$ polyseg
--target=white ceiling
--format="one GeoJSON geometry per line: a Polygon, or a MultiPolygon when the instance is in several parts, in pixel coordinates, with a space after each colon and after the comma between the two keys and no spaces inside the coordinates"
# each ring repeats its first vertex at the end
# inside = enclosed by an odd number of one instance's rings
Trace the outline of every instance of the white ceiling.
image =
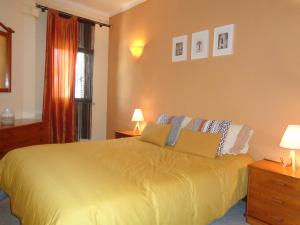
{"type": "Polygon", "coordinates": [[[126,10],[145,1],[146,0],[61,0],[71,2],[77,5],[81,5],[86,8],[90,8],[94,10],[97,10],[103,14],[106,14],[110,16],[114,15],[118,13],[126,10]]]}

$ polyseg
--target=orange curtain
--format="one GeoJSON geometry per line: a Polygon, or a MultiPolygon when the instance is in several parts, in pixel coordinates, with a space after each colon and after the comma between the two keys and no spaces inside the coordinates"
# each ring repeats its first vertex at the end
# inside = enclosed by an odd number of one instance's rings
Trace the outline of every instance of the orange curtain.
{"type": "Polygon", "coordinates": [[[78,32],[78,26],[77,17],[65,18],[60,16],[58,11],[49,9],[48,13],[46,59],[44,91],[44,95],[43,118],[45,121],[49,121],[51,128],[51,137],[53,143],[64,143],[73,142],[75,139],[75,100],[74,96],[75,82],[75,72],[77,49],[78,44],[77,40],[78,32]]]}

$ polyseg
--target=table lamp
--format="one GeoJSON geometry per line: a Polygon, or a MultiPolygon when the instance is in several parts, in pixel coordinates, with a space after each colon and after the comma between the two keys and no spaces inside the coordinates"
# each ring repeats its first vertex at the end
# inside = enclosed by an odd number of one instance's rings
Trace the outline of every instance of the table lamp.
{"type": "Polygon", "coordinates": [[[281,147],[286,148],[291,150],[290,152],[290,156],[292,161],[292,165],[293,171],[296,171],[296,155],[295,150],[300,150],[300,125],[289,125],[286,130],[281,141],[280,146],[281,147]]]}
{"type": "Polygon", "coordinates": [[[132,117],[132,122],[136,122],[136,125],[134,129],[135,132],[140,132],[140,126],[139,122],[143,122],[144,120],[143,114],[141,109],[135,109],[132,117]]]}

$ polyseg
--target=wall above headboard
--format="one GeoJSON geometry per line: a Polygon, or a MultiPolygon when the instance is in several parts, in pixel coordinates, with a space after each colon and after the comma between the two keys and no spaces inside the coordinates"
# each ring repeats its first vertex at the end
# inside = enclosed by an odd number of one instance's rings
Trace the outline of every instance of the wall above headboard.
{"type": "Polygon", "coordinates": [[[254,128],[255,132],[251,145],[251,154],[256,158],[267,157],[277,159],[281,152],[278,146],[286,126],[293,123],[300,124],[300,44],[300,1],[292,0],[254,0],[250,1],[230,0],[225,1],[221,0],[150,0],[130,10],[110,18],[111,27],[110,34],[108,98],[108,133],[111,138],[115,130],[132,128],[131,118],[134,108],[143,108],[145,120],[154,120],[159,113],[164,112],[172,114],[184,114],[211,119],[231,119],[236,123],[244,123],[254,128]],[[188,61],[173,64],[171,59],[172,49],[172,37],[189,34],[188,55],[190,59],[190,51],[191,33],[208,29],[210,33],[210,55],[208,59],[188,61]],[[235,24],[235,33],[234,54],[230,56],[218,57],[212,57],[213,33],[214,28],[228,24],[235,24]],[[146,43],[142,57],[137,60],[130,54],[129,47],[136,39],[141,39],[146,43]]]}

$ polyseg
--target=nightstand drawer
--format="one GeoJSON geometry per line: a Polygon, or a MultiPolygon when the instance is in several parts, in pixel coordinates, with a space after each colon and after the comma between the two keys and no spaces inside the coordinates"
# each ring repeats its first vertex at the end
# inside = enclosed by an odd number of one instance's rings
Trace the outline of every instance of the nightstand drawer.
{"type": "Polygon", "coordinates": [[[279,193],[288,193],[289,196],[292,196],[299,199],[300,202],[300,183],[298,180],[291,177],[286,176],[258,169],[252,168],[250,171],[250,183],[249,181],[250,186],[254,186],[261,187],[272,190],[279,193]]]}
{"type": "Polygon", "coordinates": [[[300,215],[299,211],[292,210],[291,208],[285,207],[281,207],[269,202],[270,201],[263,201],[255,199],[252,200],[247,203],[247,207],[248,216],[250,216],[256,218],[266,223],[274,225],[300,225],[300,215]]]}
{"type": "Polygon", "coordinates": [[[249,201],[268,203],[269,207],[273,207],[273,206],[281,208],[284,210],[287,208],[292,212],[296,213],[300,212],[300,203],[299,199],[295,198],[292,197],[285,193],[277,193],[270,189],[266,189],[262,187],[257,187],[251,186],[251,187],[248,192],[248,195],[249,201]]]}

